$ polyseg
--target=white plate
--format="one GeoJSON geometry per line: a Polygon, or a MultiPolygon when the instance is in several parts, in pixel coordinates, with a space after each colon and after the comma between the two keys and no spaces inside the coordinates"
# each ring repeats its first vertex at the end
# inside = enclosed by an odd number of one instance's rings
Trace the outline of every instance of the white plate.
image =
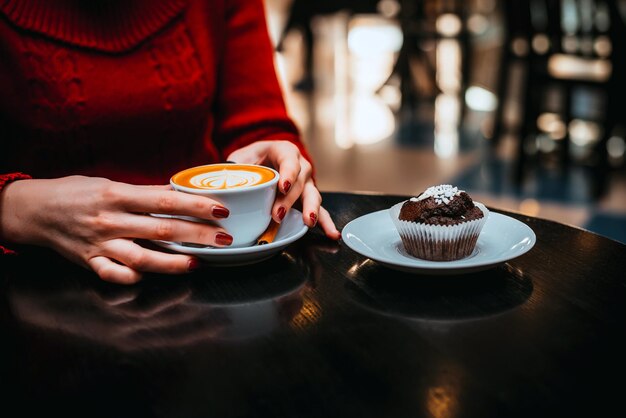
{"type": "Polygon", "coordinates": [[[292,208],[287,214],[280,226],[275,239],[272,243],[247,247],[235,248],[228,248],[200,247],[190,246],[175,242],[165,241],[153,241],[158,245],[180,253],[195,255],[212,265],[223,266],[229,266],[250,264],[264,260],[280,252],[287,246],[300,238],[308,231],[308,227],[302,222],[302,213],[296,209],[292,208]]]}
{"type": "Polygon", "coordinates": [[[382,210],[359,217],[348,223],[342,230],[342,239],[353,250],[367,257],[391,268],[407,272],[434,275],[466,273],[488,269],[520,256],[530,250],[536,242],[536,236],[532,229],[522,222],[510,217],[498,213],[490,212],[487,221],[480,234],[474,251],[470,256],[463,259],[452,261],[430,261],[417,258],[410,255],[405,251],[404,247],[387,210],[382,210]]]}

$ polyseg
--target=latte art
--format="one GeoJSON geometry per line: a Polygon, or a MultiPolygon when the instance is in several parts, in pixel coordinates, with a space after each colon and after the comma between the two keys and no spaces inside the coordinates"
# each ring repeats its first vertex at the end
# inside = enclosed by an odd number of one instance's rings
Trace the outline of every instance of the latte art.
{"type": "Polygon", "coordinates": [[[258,173],[245,170],[224,170],[217,172],[212,172],[199,174],[192,177],[189,181],[192,187],[208,189],[228,189],[246,187],[252,186],[263,182],[263,177],[258,173]]]}
{"type": "Polygon", "coordinates": [[[244,164],[214,164],[210,165],[193,167],[177,173],[171,178],[171,182],[176,185],[185,188],[210,191],[224,191],[236,189],[241,189],[253,187],[272,182],[276,183],[278,174],[273,170],[263,166],[244,164]]]}

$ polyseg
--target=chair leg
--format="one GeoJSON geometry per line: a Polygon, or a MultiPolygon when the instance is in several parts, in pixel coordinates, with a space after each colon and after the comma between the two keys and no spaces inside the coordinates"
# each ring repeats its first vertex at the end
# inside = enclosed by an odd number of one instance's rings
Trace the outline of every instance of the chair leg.
{"type": "Polygon", "coordinates": [[[508,96],[508,91],[507,87],[508,83],[508,76],[512,59],[512,55],[508,46],[510,42],[506,41],[504,44],[500,59],[498,71],[497,94],[498,105],[494,113],[494,121],[492,133],[491,144],[495,149],[500,143],[501,139],[505,132],[504,115],[505,104],[508,96]]]}
{"type": "Polygon", "coordinates": [[[535,126],[536,122],[536,115],[538,104],[536,100],[539,92],[535,91],[537,88],[535,79],[530,76],[530,63],[526,62],[524,72],[524,95],[522,108],[521,123],[518,135],[518,143],[514,166],[513,177],[514,183],[517,188],[522,187],[528,163],[528,157],[526,153],[526,143],[536,132],[535,126]]]}

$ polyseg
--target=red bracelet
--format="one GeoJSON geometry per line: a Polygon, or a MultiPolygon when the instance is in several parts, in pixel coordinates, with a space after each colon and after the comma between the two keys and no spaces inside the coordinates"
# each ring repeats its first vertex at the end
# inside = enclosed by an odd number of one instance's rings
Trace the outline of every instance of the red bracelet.
{"type": "MultiPolygon", "coordinates": [[[[8,184],[14,181],[18,180],[27,179],[31,179],[31,176],[20,172],[15,172],[17,173],[0,174],[0,194],[4,187],[8,184]]],[[[6,248],[0,244],[0,255],[16,255],[17,253],[10,249],[6,248]]]]}

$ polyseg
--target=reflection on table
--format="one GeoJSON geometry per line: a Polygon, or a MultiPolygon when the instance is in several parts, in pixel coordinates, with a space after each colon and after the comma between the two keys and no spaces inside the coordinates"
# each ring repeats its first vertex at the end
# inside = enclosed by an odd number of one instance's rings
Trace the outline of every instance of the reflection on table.
{"type": "MultiPolygon", "coordinates": [[[[102,282],[92,273],[46,251],[28,250],[18,257],[2,260],[0,287],[0,373],[4,384],[2,412],[19,409],[21,416],[61,413],[65,416],[254,417],[379,417],[436,416],[499,417],[596,416],[622,412],[621,386],[609,382],[626,369],[626,343],[622,338],[626,323],[626,245],[556,222],[505,212],[535,230],[537,242],[529,252],[487,271],[438,277],[393,271],[351,250],[346,244],[327,241],[318,229],[311,231],[276,257],[253,265],[227,268],[208,267],[186,276],[149,276],[137,286],[121,287],[102,282]]],[[[324,204],[341,228],[355,218],[391,207],[406,196],[324,193],[324,204]]]]}

